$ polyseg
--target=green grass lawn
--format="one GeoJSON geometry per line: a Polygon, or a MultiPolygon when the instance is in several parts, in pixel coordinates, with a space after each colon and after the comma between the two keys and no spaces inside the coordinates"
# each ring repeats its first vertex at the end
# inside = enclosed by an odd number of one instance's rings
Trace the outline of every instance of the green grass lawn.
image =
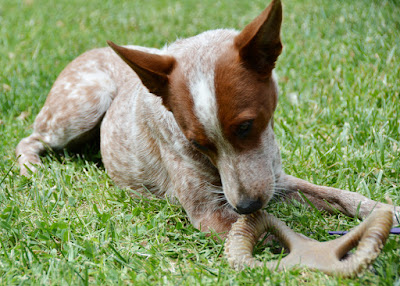
{"type": "MultiPolygon", "coordinates": [[[[105,46],[106,40],[141,45],[159,47],[180,37],[188,37],[209,29],[225,27],[242,28],[267,6],[267,1],[220,0],[184,1],[149,0],[122,1],[36,0],[0,0],[0,284],[48,284],[55,285],[98,284],[245,285],[249,284],[326,285],[400,285],[400,238],[392,235],[372,269],[353,279],[340,279],[318,272],[293,270],[278,274],[262,268],[237,272],[229,267],[223,253],[223,242],[214,240],[190,226],[184,211],[179,205],[154,198],[131,198],[129,190],[119,189],[106,174],[98,153],[87,147],[80,155],[66,151],[62,154],[49,153],[43,158],[45,169],[28,179],[19,176],[14,150],[19,140],[30,134],[35,116],[39,111],[54,80],[67,63],[88,49],[105,46]]],[[[283,51],[277,65],[280,90],[280,101],[275,117],[275,128],[286,172],[313,182],[359,192],[368,197],[382,202],[387,194],[400,205],[400,2],[396,0],[325,1],[321,0],[285,0],[284,4],[284,21],[282,29],[283,51]]],[[[342,215],[329,215],[295,204],[272,203],[268,210],[286,222],[291,228],[321,241],[331,239],[327,230],[348,230],[360,222],[342,215]]],[[[269,250],[258,247],[255,254],[261,259],[277,258],[269,250]]]]}

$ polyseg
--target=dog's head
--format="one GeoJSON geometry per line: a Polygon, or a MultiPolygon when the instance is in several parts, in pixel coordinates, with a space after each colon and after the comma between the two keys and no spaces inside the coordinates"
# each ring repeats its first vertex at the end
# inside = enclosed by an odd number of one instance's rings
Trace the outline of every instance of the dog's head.
{"type": "Polygon", "coordinates": [[[179,53],[168,55],[157,55],[120,47],[110,42],[110,46],[131,66],[151,93],[161,97],[166,108],[172,112],[180,128],[192,146],[209,157],[219,171],[226,199],[238,213],[251,213],[265,206],[271,198],[275,189],[275,184],[281,171],[279,150],[275,141],[273,129],[273,115],[277,102],[277,89],[272,72],[276,61],[282,49],[280,38],[280,29],[282,18],[282,10],[280,1],[273,1],[268,7],[239,33],[226,32],[226,37],[220,35],[214,44],[207,37],[213,34],[205,34],[191,40],[193,45],[179,53]]]}

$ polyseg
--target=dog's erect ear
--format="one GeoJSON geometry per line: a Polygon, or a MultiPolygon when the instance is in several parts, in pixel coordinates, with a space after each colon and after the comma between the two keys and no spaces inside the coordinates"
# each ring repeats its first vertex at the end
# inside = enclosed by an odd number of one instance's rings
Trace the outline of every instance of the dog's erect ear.
{"type": "Polygon", "coordinates": [[[107,41],[108,45],[133,69],[140,78],[142,82],[149,90],[153,94],[163,97],[164,101],[168,91],[168,77],[171,73],[176,63],[175,59],[171,56],[154,54],[119,46],[110,41],[107,41]]]}
{"type": "Polygon", "coordinates": [[[235,45],[239,52],[241,59],[246,66],[262,74],[269,74],[275,66],[275,62],[280,54],[282,49],[282,46],[280,38],[280,30],[282,19],[282,8],[280,0],[273,0],[267,8],[262,13],[243,29],[243,30],[235,39],[235,45]]]}

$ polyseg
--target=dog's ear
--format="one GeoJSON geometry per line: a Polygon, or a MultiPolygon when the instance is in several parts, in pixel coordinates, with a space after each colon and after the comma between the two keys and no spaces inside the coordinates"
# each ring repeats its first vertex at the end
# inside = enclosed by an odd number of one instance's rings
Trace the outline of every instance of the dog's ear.
{"type": "Polygon", "coordinates": [[[280,38],[280,30],[282,19],[282,8],[280,0],[273,0],[267,8],[262,13],[243,29],[243,30],[235,39],[235,45],[239,52],[240,58],[246,66],[262,74],[269,74],[275,66],[275,63],[282,50],[282,46],[280,38]]]}
{"type": "Polygon", "coordinates": [[[141,80],[144,85],[148,88],[151,93],[163,97],[164,101],[168,93],[168,77],[171,73],[176,63],[175,59],[171,56],[154,54],[119,46],[110,41],[107,41],[108,45],[134,70],[141,80]]]}

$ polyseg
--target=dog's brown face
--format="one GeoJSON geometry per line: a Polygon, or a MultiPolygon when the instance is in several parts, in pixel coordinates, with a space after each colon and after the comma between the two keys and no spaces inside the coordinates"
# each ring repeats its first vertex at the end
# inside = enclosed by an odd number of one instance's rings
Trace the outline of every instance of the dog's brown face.
{"type": "Polygon", "coordinates": [[[172,112],[183,133],[194,148],[208,156],[213,164],[218,168],[226,199],[238,213],[251,213],[265,206],[273,195],[277,178],[281,171],[279,151],[273,133],[273,115],[277,102],[277,88],[272,73],[277,58],[281,52],[280,29],[282,14],[280,1],[273,1],[267,9],[233,38],[221,39],[219,46],[203,44],[203,49],[184,56],[153,55],[120,47],[110,43],[111,47],[132,67],[152,93],[162,97],[164,105],[172,112]]]}

